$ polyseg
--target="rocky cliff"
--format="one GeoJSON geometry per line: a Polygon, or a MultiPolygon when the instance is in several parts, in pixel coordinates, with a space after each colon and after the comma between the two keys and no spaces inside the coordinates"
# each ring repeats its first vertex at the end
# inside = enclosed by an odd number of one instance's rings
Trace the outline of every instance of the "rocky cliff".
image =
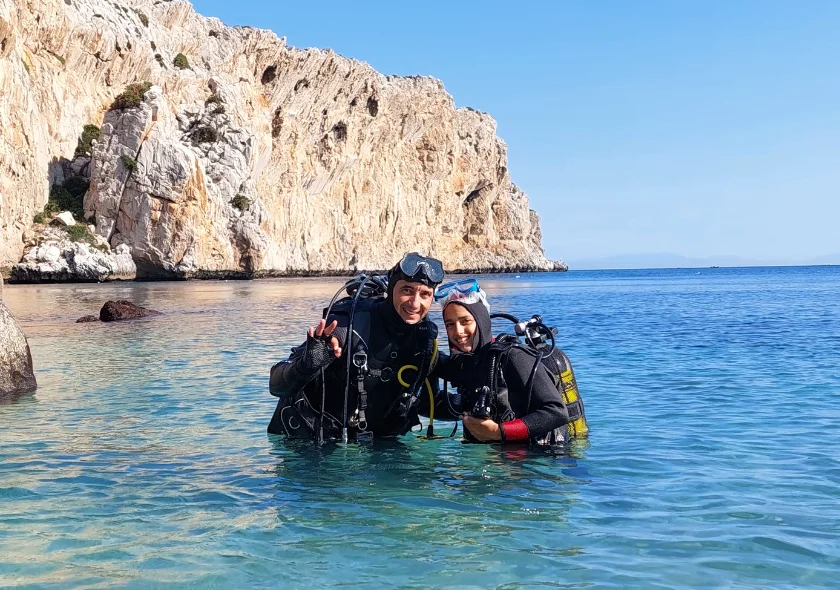
{"type": "Polygon", "coordinates": [[[538,216],[529,209],[527,196],[510,181],[504,144],[496,135],[496,124],[488,114],[457,108],[439,81],[431,78],[382,76],[366,64],[323,50],[290,48],[272,32],[245,27],[226,27],[216,19],[199,16],[187,2],[80,0],[0,0],[0,266],[19,261],[24,251],[24,235],[47,202],[52,188],[67,182],[69,173],[84,181],[83,214],[112,249],[129,247],[139,276],[175,277],[341,271],[388,268],[403,251],[418,250],[440,257],[451,270],[554,269],[543,256],[538,216]],[[98,137],[78,141],[88,124],[98,137]]]}

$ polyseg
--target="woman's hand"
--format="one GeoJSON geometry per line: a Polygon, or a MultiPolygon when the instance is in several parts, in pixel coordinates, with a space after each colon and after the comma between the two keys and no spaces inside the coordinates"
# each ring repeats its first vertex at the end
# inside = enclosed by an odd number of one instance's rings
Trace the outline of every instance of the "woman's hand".
{"type": "Polygon", "coordinates": [[[466,413],[462,419],[465,428],[477,439],[482,442],[497,441],[501,441],[501,432],[498,424],[491,419],[482,419],[473,417],[466,413]]]}

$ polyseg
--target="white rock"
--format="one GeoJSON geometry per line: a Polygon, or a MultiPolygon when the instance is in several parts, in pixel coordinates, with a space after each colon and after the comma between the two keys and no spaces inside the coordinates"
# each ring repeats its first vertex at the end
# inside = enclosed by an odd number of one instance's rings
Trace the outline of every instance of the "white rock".
{"type": "Polygon", "coordinates": [[[126,245],[118,246],[113,252],[104,252],[85,243],[70,242],[65,231],[55,228],[47,228],[39,237],[41,243],[31,248],[24,254],[23,262],[12,267],[11,274],[12,280],[18,282],[67,281],[93,281],[130,280],[136,278],[136,266],[132,258],[130,248],[126,245]]]}
{"type": "Polygon", "coordinates": [[[68,226],[73,226],[77,224],[71,212],[65,211],[56,215],[55,219],[59,220],[63,225],[68,226]]]}
{"type": "Polygon", "coordinates": [[[61,254],[61,250],[58,246],[51,244],[45,248],[41,249],[40,257],[44,262],[53,263],[58,261],[61,254]]]}

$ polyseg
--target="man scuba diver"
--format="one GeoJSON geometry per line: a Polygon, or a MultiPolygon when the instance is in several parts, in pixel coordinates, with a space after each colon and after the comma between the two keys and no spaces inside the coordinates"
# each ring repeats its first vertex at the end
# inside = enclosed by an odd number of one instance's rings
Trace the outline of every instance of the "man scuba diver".
{"type": "Polygon", "coordinates": [[[445,277],[441,261],[412,252],[407,254],[389,271],[386,284],[382,277],[362,275],[345,286],[349,297],[331,303],[317,327],[310,328],[306,341],[292,350],[290,358],[273,365],[270,374],[270,393],[280,398],[268,429],[269,433],[301,438],[366,442],[375,437],[402,435],[419,423],[418,411],[426,413],[430,404],[426,391],[433,398],[437,391],[437,379],[427,380],[437,360],[437,326],[426,318],[434,297],[434,289],[445,277]]]}

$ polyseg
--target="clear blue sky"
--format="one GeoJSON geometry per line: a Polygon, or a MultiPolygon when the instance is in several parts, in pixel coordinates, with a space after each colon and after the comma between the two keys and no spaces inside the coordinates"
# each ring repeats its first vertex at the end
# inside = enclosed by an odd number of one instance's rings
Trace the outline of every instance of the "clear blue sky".
{"type": "Polygon", "coordinates": [[[508,145],[511,176],[527,193],[543,221],[544,245],[549,256],[571,261],[628,253],[666,252],[695,257],[731,255],[753,258],[803,260],[840,251],[840,1],[519,1],[321,1],[293,2],[197,0],[193,3],[200,13],[221,18],[227,25],[244,24],[271,29],[294,46],[331,48],[343,55],[365,61],[384,74],[428,74],[442,80],[458,106],[469,106],[491,113],[499,124],[499,133],[508,145]]]}

